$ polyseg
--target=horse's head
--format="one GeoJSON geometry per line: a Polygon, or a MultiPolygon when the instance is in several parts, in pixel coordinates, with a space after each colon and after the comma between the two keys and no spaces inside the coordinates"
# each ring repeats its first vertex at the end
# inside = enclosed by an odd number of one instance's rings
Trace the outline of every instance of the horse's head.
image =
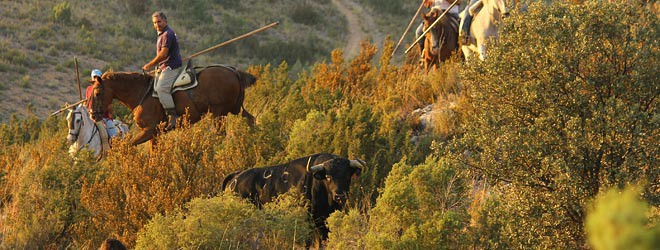
{"type": "MultiPolygon", "coordinates": [[[[426,35],[425,48],[428,48],[433,55],[439,55],[440,51],[442,26],[438,24],[434,25],[426,35]]],[[[422,14],[424,25],[424,30],[427,30],[438,18],[441,12],[439,8],[435,7],[427,14],[422,14]]]]}
{"type": "Polygon", "coordinates": [[[68,134],[67,139],[70,143],[74,143],[77,140],[84,122],[83,116],[88,115],[86,110],[83,104],[78,105],[70,107],[66,117],[67,121],[68,129],[68,134]]]}
{"type": "Polygon", "coordinates": [[[102,80],[96,80],[99,78],[95,78],[94,82],[92,83],[93,88],[93,92],[89,98],[92,103],[92,118],[96,121],[101,120],[103,116],[107,111],[108,107],[111,103],[113,98],[113,93],[111,88],[107,87],[106,81],[102,80]]]}

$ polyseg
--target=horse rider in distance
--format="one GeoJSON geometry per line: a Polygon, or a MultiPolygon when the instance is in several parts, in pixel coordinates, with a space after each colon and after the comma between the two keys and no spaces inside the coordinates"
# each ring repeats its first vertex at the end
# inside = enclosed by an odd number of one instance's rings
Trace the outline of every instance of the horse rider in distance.
{"type": "MultiPolygon", "coordinates": [[[[424,0],[423,4],[426,8],[430,9],[434,7],[440,7],[444,11],[448,9],[452,5],[453,1],[449,0],[424,0]]],[[[459,13],[459,9],[458,5],[454,5],[448,12],[447,15],[457,20],[459,19],[458,15],[459,13]]],[[[416,30],[416,34],[415,39],[419,38],[424,31],[424,22],[422,22],[416,30]]],[[[418,43],[419,47],[420,57],[421,57],[420,61],[423,60],[424,43],[424,39],[421,39],[418,43]]]]}
{"type": "Polygon", "coordinates": [[[469,0],[467,5],[463,12],[463,17],[464,17],[461,21],[460,29],[459,34],[459,40],[463,44],[467,44],[469,39],[470,27],[473,17],[476,13],[483,5],[482,0],[469,0]]]}
{"type": "Polygon", "coordinates": [[[157,11],[152,14],[152,20],[154,27],[158,33],[157,44],[157,55],[149,62],[142,67],[143,71],[148,71],[153,67],[158,66],[156,79],[153,90],[157,92],[158,98],[164,109],[168,117],[168,121],[165,130],[173,130],[176,126],[176,120],[179,116],[176,110],[171,91],[173,84],[180,72],[182,61],[180,54],[178,39],[176,34],[168,25],[167,18],[163,12],[157,11]]]}

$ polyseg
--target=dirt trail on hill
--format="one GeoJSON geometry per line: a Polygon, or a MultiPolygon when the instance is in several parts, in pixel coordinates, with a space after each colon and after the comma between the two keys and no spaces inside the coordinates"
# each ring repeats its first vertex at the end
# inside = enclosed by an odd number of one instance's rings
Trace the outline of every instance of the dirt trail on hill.
{"type": "Polygon", "coordinates": [[[338,10],[344,15],[345,15],[348,21],[348,36],[346,37],[347,43],[343,50],[346,58],[351,58],[357,56],[360,50],[360,42],[364,40],[369,33],[372,43],[381,44],[383,39],[372,16],[359,4],[352,0],[332,0],[332,3],[337,6],[338,10]]]}

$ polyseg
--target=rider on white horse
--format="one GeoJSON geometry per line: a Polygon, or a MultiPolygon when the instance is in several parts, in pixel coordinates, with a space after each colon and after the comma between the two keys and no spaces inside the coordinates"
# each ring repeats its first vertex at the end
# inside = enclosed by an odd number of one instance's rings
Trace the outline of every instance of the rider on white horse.
{"type": "Polygon", "coordinates": [[[482,0],[469,0],[467,5],[461,14],[461,21],[459,33],[459,40],[463,44],[467,44],[469,39],[469,31],[473,16],[474,16],[479,9],[483,6],[482,0]]]}
{"type": "MultiPolygon", "coordinates": [[[[66,117],[69,131],[67,139],[71,144],[69,148],[69,152],[73,157],[81,149],[85,147],[93,152],[97,156],[110,150],[109,136],[102,132],[107,130],[105,123],[102,122],[96,123],[92,120],[90,114],[84,104],[69,107],[69,112],[66,117]]],[[[119,131],[116,136],[125,136],[129,131],[128,126],[118,121],[114,120],[111,126],[114,131],[119,131]]]]}

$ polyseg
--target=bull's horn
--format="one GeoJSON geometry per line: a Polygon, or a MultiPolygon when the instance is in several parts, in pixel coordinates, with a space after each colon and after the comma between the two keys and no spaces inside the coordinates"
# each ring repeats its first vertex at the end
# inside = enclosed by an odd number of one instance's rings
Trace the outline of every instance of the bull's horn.
{"type": "Polygon", "coordinates": [[[309,172],[310,170],[310,165],[312,157],[309,157],[306,167],[306,171],[309,172]]]}
{"type": "Polygon", "coordinates": [[[313,173],[315,173],[321,170],[323,170],[324,167],[323,164],[316,164],[318,165],[311,166],[308,170],[308,172],[313,173]]]}
{"type": "Polygon", "coordinates": [[[354,160],[350,160],[350,166],[358,168],[362,168],[365,167],[366,163],[366,162],[360,159],[356,159],[354,160]]]}
{"type": "Polygon", "coordinates": [[[307,172],[312,173],[318,172],[319,171],[323,169],[323,163],[315,165],[310,167],[310,165],[312,157],[310,157],[307,164],[306,168],[307,172]]]}

